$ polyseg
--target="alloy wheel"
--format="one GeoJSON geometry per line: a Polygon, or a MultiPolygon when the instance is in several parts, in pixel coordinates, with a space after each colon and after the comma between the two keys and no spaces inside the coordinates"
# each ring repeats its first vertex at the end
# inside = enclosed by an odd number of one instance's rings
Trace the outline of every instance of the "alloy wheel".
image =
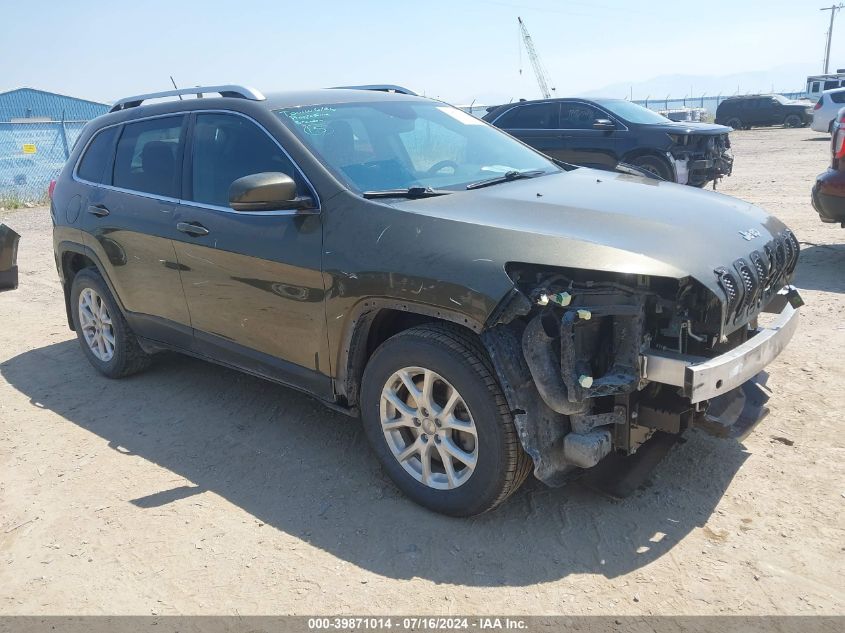
{"type": "Polygon", "coordinates": [[[113,358],[115,349],[115,335],[112,320],[106,304],[100,295],[91,288],[84,288],[79,296],[78,307],[79,321],[84,339],[93,355],[102,362],[108,362],[113,358]]]}
{"type": "Polygon", "coordinates": [[[383,387],[380,402],[380,418],[384,437],[394,457],[408,474],[424,485],[437,490],[454,489],[466,483],[472,475],[478,461],[478,437],[475,423],[465,401],[456,388],[438,374],[428,369],[417,367],[406,367],[392,374],[383,387]]]}

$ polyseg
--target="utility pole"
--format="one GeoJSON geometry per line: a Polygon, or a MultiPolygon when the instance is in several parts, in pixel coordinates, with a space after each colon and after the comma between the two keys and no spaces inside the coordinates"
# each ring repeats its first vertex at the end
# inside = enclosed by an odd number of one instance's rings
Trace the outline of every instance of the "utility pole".
{"type": "Polygon", "coordinates": [[[824,61],[824,74],[827,74],[829,70],[829,61],[833,27],[835,14],[839,10],[845,7],[842,3],[836,5],[832,5],[829,7],[821,8],[820,11],[830,11],[830,19],[829,28],[827,32],[827,36],[826,49],[824,61]]]}

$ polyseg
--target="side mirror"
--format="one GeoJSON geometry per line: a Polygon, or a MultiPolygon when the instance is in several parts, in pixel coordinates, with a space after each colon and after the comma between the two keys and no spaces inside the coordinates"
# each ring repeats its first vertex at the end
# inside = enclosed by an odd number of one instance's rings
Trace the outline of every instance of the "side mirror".
{"type": "Polygon", "coordinates": [[[242,177],[234,181],[229,188],[229,206],[236,211],[308,210],[313,209],[314,203],[310,197],[305,196],[301,197],[297,196],[296,184],[292,178],[286,174],[279,172],[263,172],[242,177]]]}
{"type": "Polygon", "coordinates": [[[596,119],[593,123],[592,127],[597,130],[613,130],[617,128],[614,122],[609,119],[596,119]]]}

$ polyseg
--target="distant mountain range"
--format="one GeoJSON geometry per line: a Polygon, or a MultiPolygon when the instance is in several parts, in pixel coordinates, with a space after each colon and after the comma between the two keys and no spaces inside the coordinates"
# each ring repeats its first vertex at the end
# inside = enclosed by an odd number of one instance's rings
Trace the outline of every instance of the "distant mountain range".
{"type": "Polygon", "coordinates": [[[650,98],[657,99],[691,96],[700,97],[703,93],[709,96],[751,93],[786,92],[803,91],[806,87],[806,77],[811,74],[817,74],[822,71],[815,64],[803,63],[796,63],[765,70],[744,72],[717,76],[676,74],[663,75],[639,82],[618,82],[596,89],[582,92],[577,96],[630,98],[632,91],[634,100],[650,98]]]}

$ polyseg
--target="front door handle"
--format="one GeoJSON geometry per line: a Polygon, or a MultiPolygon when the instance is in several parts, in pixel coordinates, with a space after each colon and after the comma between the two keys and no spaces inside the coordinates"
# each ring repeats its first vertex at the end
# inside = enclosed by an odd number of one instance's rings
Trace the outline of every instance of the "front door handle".
{"type": "Polygon", "coordinates": [[[93,215],[97,217],[104,217],[109,215],[110,211],[103,205],[89,205],[87,211],[88,213],[93,215]]]}
{"type": "Polygon", "coordinates": [[[203,226],[199,224],[188,223],[184,222],[179,222],[176,226],[179,231],[195,236],[205,236],[209,234],[209,230],[203,226]]]}

